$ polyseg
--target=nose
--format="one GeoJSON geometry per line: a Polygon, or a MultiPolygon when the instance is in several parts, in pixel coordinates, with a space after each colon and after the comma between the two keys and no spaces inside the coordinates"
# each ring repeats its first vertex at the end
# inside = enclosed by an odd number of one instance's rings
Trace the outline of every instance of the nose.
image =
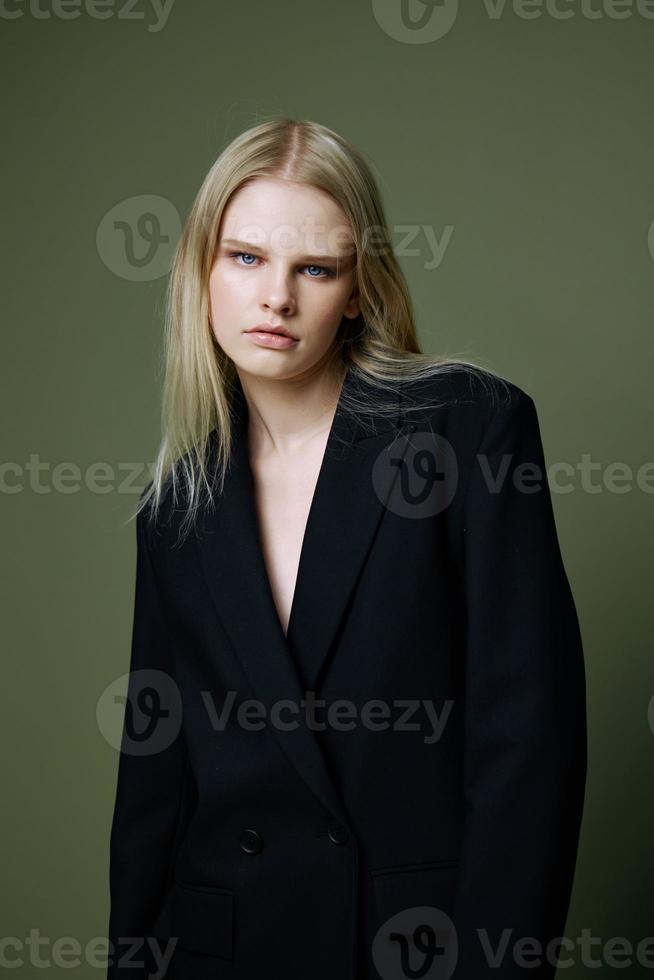
{"type": "Polygon", "coordinates": [[[280,268],[276,270],[270,268],[267,272],[267,276],[263,279],[262,296],[262,307],[280,315],[288,315],[294,312],[296,303],[291,282],[291,275],[280,268]]]}

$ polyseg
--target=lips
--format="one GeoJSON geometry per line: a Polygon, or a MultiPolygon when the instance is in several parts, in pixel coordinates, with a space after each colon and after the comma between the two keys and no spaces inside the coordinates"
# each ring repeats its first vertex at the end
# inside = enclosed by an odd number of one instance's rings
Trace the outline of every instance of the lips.
{"type": "Polygon", "coordinates": [[[293,340],[298,340],[299,338],[281,326],[275,326],[267,323],[263,323],[246,330],[247,333],[257,332],[261,332],[275,334],[287,337],[293,340]]]}

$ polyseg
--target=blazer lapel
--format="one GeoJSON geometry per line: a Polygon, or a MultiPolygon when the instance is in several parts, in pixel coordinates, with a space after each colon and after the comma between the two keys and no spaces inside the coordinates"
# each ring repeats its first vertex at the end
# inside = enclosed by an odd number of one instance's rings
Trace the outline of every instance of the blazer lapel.
{"type": "Polygon", "coordinates": [[[283,632],[276,610],[262,552],[248,450],[248,408],[238,377],[234,394],[232,456],[221,496],[216,496],[215,507],[205,507],[199,522],[200,534],[194,538],[215,608],[250,682],[253,697],[263,703],[270,730],[300,775],[329,810],[347,821],[313,728],[306,726],[304,716],[306,691],[314,691],[335,641],[336,634],[379,525],[409,441],[398,431],[401,399],[398,391],[378,393],[392,411],[374,419],[374,434],[343,408],[343,392],[356,392],[360,383],[348,370],[333,421],[305,530],[287,636],[283,632]],[[269,713],[289,700],[295,708],[283,708],[280,725],[269,713]]]}

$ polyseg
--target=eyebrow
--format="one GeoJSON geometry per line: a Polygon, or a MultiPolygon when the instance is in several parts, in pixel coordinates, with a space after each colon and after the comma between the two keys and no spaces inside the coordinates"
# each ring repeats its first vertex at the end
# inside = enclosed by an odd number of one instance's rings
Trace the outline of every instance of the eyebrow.
{"type": "MultiPolygon", "coordinates": [[[[332,262],[337,264],[341,264],[351,258],[351,254],[345,254],[338,256],[327,255],[317,256],[311,256],[307,255],[299,257],[298,261],[309,264],[311,263],[320,264],[327,262],[332,262]]],[[[238,240],[226,238],[222,240],[220,244],[239,248],[245,251],[252,252],[259,252],[264,251],[262,246],[238,240]]]]}

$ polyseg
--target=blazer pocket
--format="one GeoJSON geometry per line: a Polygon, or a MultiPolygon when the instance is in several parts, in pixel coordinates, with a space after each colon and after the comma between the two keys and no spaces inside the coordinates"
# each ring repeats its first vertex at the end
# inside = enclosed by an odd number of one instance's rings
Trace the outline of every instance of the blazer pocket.
{"type": "Polygon", "coordinates": [[[370,869],[378,912],[383,919],[387,919],[399,912],[416,907],[431,906],[448,913],[452,910],[458,878],[458,859],[443,859],[434,861],[381,867],[370,869]]]}
{"type": "Polygon", "coordinates": [[[166,940],[177,939],[175,949],[179,948],[202,954],[228,959],[233,958],[233,942],[235,894],[230,890],[216,887],[196,885],[174,880],[166,896],[153,928],[153,935],[157,938],[166,940]]]}

